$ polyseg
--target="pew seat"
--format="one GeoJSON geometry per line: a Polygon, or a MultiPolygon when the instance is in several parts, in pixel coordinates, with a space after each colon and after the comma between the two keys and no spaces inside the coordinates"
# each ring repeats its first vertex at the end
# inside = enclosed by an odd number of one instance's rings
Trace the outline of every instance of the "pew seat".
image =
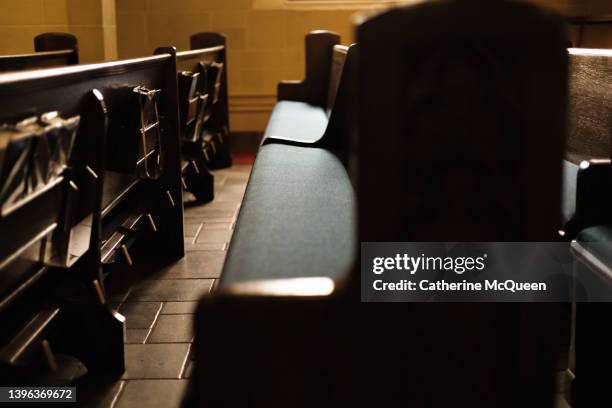
{"type": "Polygon", "coordinates": [[[232,283],[250,280],[323,276],[336,280],[348,277],[356,249],[356,198],[348,175],[341,161],[331,152],[322,148],[302,147],[274,143],[263,145],[260,149],[254,166],[229,250],[222,277],[222,283],[232,283]]]}
{"type": "Polygon", "coordinates": [[[307,68],[307,79],[302,82],[282,82],[279,86],[279,100],[274,109],[252,170],[221,277],[221,285],[266,279],[325,277],[338,282],[347,279],[356,256],[357,240],[355,193],[341,151],[337,147],[341,142],[343,121],[346,102],[345,92],[348,87],[344,62],[348,58],[349,48],[333,44],[339,40],[337,35],[327,32],[316,32],[306,37],[307,66],[313,67],[312,57],[313,49],[310,45],[317,44],[320,52],[328,50],[327,57],[320,60],[317,74],[307,68]],[[308,92],[299,87],[312,81],[312,77],[322,77],[326,71],[330,80],[316,82],[317,86],[329,84],[316,92],[311,86],[308,92]],[[326,95],[317,102],[305,96],[307,94],[326,95]]]}
{"type": "Polygon", "coordinates": [[[272,138],[307,143],[315,143],[324,135],[328,122],[328,118],[325,111],[322,107],[299,101],[278,101],[274,108],[264,135],[264,140],[272,138]]]}

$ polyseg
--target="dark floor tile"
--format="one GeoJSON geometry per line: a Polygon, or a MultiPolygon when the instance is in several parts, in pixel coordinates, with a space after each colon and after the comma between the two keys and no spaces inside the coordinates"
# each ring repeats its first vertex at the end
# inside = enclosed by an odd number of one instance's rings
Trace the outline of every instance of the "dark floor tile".
{"type": "Polygon", "coordinates": [[[228,242],[219,242],[215,243],[185,243],[185,251],[189,252],[192,251],[223,251],[227,250],[228,246],[228,242]]]}
{"type": "Polygon", "coordinates": [[[114,407],[125,385],[125,381],[120,380],[109,383],[101,383],[97,382],[93,383],[84,383],[86,384],[77,383],[77,406],[87,408],[109,408],[114,407]]]}
{"type": "Polygon", "coordinates": [[[119,288],[115,290],[108,295],[108,300],[111,307],[115,308],[119,308],[121,304],[125,302],[128,297],[132,287],[122,287],[124,288],[119,288]]]}
{"type": "Polygon", "coordinates": [[[166,302],[163,306],[161,313],[166,315],[177,314],[194,314],[196,310],[198,302],[166,302]]]}
{"type": "Polygon", "coordinates": [[[555,405],[555,408],[571,408],[571,407],[562,395],[558,395],[557,398],[555,405]]]}
{"type": "Polygon", "coordinates": [[[191,193],[187,191],[183,191],[183,199],[184,205],[187,205],[193,202],[194,203],[197,201],[194,195],[191,193]]]}
{"type": "Polygon", "coordinates": [[[194,301],[199,300],[201,296],[210,292],[210,289],[213,283],[213,279],[165,279],[161,280],[145,280],[135,287],[131,295],[131,300],[140,301],[194,301]]]}
{"type": "Polygon", "coordinates": [[[199,235],[196,241],[196,244],[215,243],[228,243],[231,239],[233,230],[227,229],[208,229],[202,231],[199,235]]]}
{"type": "Polygon", "coordinates": [[[174,343],[191,342],[193,338],[193,315],[191,314],[178,315],[177,313],[172,315],[160,315],[156,324],[152,330],[151,334],[147,340],[147,343],[174,343]]]}
{"type": "Polygon", "coordinates": [[[225,183],[227,179],[227,176],[225,176],[215,175],[215,177],[214,184],[216,189],[217,189],[223,186],[225,183]]]}
{"type": "Polygon", "coordinates": [[[218,202],[230,202],[238,204],[241,203],[244,193],[238,192],[240,193],[232,192],[221,191],[221,192],[215,194],[215,200],[218,202]]]}
{"type": "Polygon", "coordinates": [[[246,188],[246,183],[242,184],[225,184],[222,190],[225,193],[230,193],[243,194],[246,188]]]}
{"type": "Polygon", "coordinates": [[[126,336],[125,343],[128,344],[143,344],[149,332],[149,329],[126,329],[126,336]]]}
{"type": "Polygon", "coordinates": [[[235,223],[233,222],[208,222],[205,218],[204,222],[205,221],[203,225],[202,231],[211,230],[233,230],[235,223]]]}
{"type": "MultiPolygon", "coordinates": [[[[209,213],[213,211],[226,211],[230,212],[234,211],[239,207],[240,203],[224,202],[216,202],[216,200],[209,203],[202,204],[200,203],[190,203],[186,205],[184,213],[209,213]]],[[[223,189],[220,190],[223,191],[223,189]]]]}
{"type": "Polygon", "coordinates": [[[125,360],[126,370],[123,377],[125,379],[175,378],[179,378],[183,370],[188,355],[190,343],[172,343],[170,344],[129,344],[125,345],[125,360]]]}
{"type": "Polygon", "coordinates": [[[208,212],[213,210],[217,210],[234,211],[238,209],[241,203],[224,202],[220,202],[215,201],[200,205],[196,205],[189,208],[190,211],[199,212],[208,212]]]}
{"type": "Polygon", "coordinates": [[[147,329],[151,327],[160,311],[162,306],[161,302],[136,301],[141,299],[139,299],[130,296],[127,301],[121,307],[119,311],[126,319],[126,329],[147,329]]]}
{"type": "Polygon", "coordinates": [[[216,278],[220,276],[226,254],[226,251],[187,251],[185,256],[173,265],[166,267],[150,278],[154,279],[169,279],[216,278]]]}
{"type": "Polygon", "coordinates": [[[185,223],[184,226],[184,236],[187,237],[196,237],[202,227],[202,223],[185,223]]]}
{"type": "Polygon", "coordinates": [[[214,170],[213,172],[215,175],[220,174],[226,175],[237,174],[250,174],[251,168],[252,168],[252,164],[236,164],[232,166],[224,169],[214,170]]]}
{"type": "Polygon", "coordinates": [[[248,180],[248,176],[246,175],[242,175],[239,174],[235,175],[230,175],[226,177],[226,178],[225,186],[234,186],[232,185],[246,186],[248,180]]]}
{"type": "Polygon", "coordinates": [[[237,213],[237,209],[209,209],[205,207],[195,207],[193,208],[185,209],[184,216],[185,222],[193,223],[193,220],[202,221],[206,220],[206,218],[233,218],[237,213]]]}
{"type": "Polygon", "coordinates": [[[116,408],[136,408],[140,407],[155,408],[178,408],[181,404],[182,399],[186,389],[188,380],[129,380],[119,398],[116,408]]]}
{"type": "Polygon", "coordinates": [[[193,370],[194,365],[194,361],[193,360],[189,360],[182,376],[183,378],[188,379],[191,377],[193,370]]]}

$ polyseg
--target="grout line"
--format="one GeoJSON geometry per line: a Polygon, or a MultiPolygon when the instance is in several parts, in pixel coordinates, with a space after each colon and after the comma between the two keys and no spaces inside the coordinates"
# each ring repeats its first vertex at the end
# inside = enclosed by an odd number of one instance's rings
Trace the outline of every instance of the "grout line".
{"type": "Polygon", "coordinates": [[[183,362],[181,368],[178,378],[178,379],[182,379],[185,371],[187,367],[187,364],[190,359],[190,357],[189,359],[191,353],[192,343],[189,343],[189,346],[183,362]]]}
{"type": "Polygon", "coordinates": [[[142,341],[142,343],[135,343],[138,344],[147,344],[146,342],[151,334],[152,332],[152,328],[149,328],[144,330],[147,330],[147,333],[142,341]]]}
{"type": "Polygon", "coordinates": [[[118,392],[115,395],[112,401],[111,400],[110,408],[114,408],[118,401],[126,385],[127,381],[128,380],[123,380],[120,385],[119,388],[118,392]]]}
{"type": "Polygon", "coordinates": [[[203,222],[201,222],[199,226],[193,239],[192,244],[196,244],[197,239],[199,236],[203,228],[203,222]]]}
{"type": "Polygon", "coordinates": [[[156,314],[150,327],[149,326],[149,331],[145,337],[142,344],[149,344],[147,343],[146,343],[152,333],[154,327],[157,322],[158,318],[160,315],[165,301],[160,301],[160,306],[156,314]]]}

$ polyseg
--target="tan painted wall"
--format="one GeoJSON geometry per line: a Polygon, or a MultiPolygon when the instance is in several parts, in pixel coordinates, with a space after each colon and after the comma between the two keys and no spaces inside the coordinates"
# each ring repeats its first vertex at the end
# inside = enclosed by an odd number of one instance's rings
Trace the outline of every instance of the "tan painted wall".
{"type": "Polygon", "coordinates": [[[72,33],[78,37],[81,62],[93,62],[108,59],[115,59],[117,55],[116,49],[115,0],[0,0],[0,54],[11,54],[33,52],[33,36],[45,32],[59,31],[72,33]]]}
{"type": "MultiPolygon", "coordinates": [[[[150,55],[157,46],[174,45],[179,49],[187,49],[189,34],[201,31],[219,31],[228,35],[230,106],[233,130],[263,130],[275,100],[276,84],[282,79],[301,79],[304,67],[303,38],[308,31],[321,28],[335,31],[341,34],[345,43],[352,42],[352,16],[365,7],[356,5],[330,5],[287,6],[285,0],[0,0],[0,55],[33,51],[33,36],[46,31],[66,31],[78,35],[82,62],[150,55]]],[[[532,2],[570,15],[612,14],[612,0],[522,0],[532,2]]],[[[585,30],[578,45],[578,31],[571,32],[576,45],[586,47],[601,47],[612,48],[612,28],[596,25],[585,30]]]]}
{"type": "MultiPolygon", "coordinates": [[[[157,47],[163,45],[175,45],[179,50],[188,48],[188,39],[190,34],[201,31],[219,31],[228,35],[229,88],[232,131],[264,130],[275,99],[276,85],[281,79],[299,79],[303,77],[304,62],[303,39],[307,32],[314,29],[328,29],[340,33],[345,43],[352,42],[352,17],[354,13],[362,10],[363,6],[350,5],[332,6],[314,5],[291,7],[281,0],[117,0],[118,51],[121,58],[149,55],[157,47]]],[[[582,0],[526,0],[568,14],[577,14],[583,6],[582,0]]]]}
{"type": "Polygon", "coordinates": [[[350,41],[351,33],[350,17],[355,10],[315,10],[311,11],[274,9],[260,9],[249,0],[117,0],[118,51],[121,58],[148,55],[157,47],[163,45],[174,45],[180,50],[187,49],[190,34],[203,31],[216,31],[225,33],[228,38],[228,65],[231,120],[232,131],[263,130],[275,100],[276,84],[282,79],[299,79],[303,77],[304,63],[304,35],[310,30],[323,28],[339,32],[346,42],[350,41]]]}

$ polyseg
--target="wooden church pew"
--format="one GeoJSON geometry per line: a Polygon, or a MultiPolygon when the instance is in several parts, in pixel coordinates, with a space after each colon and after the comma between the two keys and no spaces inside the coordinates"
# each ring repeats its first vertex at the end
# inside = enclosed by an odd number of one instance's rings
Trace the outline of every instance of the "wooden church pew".
{"type": "Polygon", "coordinates": [[[610,182],[610,155],[612,151],[612,136],[609,128],[611,123],[609,108],[612,95],[608,82],[612,54],[611,50],[594,50],[573,48],[568,50],[570,61],[570,106],[567,154],[563,162],[564,176],[563,216],[564,220],[563,232],[567,238],[573,239],[580,230],[593,225],[599,224],[609,216],[608,208],[611,201],[606,187],[610,182]]]}
{"type": "Polygon", "coordinates": [[[305,35],[305,58],[306,62],[305,77],[302,81],[283,81],[278,84],[278,101],[275,106],[264,134],[264,139],[273,138],[273,139],[309,143],[314,143],[322,137],[327,126],[328,116],[332,108],[329,98],[330,90],[335,90],[346,53],[334,53],[334,47],[340,43],[340,36],[333,32],[318,30],[305,35]],[[334,66],[338,66],[340,70],[332,70],[334,66]]]}
{"type": "Polygon", "coordinates": [[[229,129],[229,119],[227,101],[227,69],[225,37],[217,33],[199,33],[191,37],[192,49],[195,45],[202,47],[187,51],[177,52],[177,77],[179,92],[179,106],[181,125],[183,161],[182,165],[184,186],[188,190],[201,202],[211,201],[214,197],[214,177],[207,169],[231,166],[231,158],[228,145],[229,129]]]}
{"type": "Polygon", "coordinates": [[[2,175],[4,204],[0,218],[0,230],[13,235],[13,240],[1,247],[2,296],[0,300],[0,317],[3,327],[0,351],[2,380],[22,385],[32,378],[42,354],[53,367],[55,352],[75,356],[84,363],[92,375],[117,376],[124,371],[123,342],[123,317],[110,308],[103,281],[111,269],[125,269],[128,264],[139,262],[141,252],[162,262],[183,257],[182,204],[179,125],[174,48],[164,48],[154,57],[87,65],[21,72],[0,75],[0,97],[12,100],[2,111],[0,122],[14,124],[26,118],[56,111],[62,118],[79,118],[79,126],[70,156],[60,156],[69,166],[45,184],[39,180],[48,180],[43,170],[52,162],[44,153],[53,133],[40,133],[33,124],[29,125],[36,138],[3,133],[3,162],[2,175]],[[22,182],[11,175],[24,166],[24,174],[36,174],[40,188],[32,190],[33,181],[22,182]],[[34,161],[18,159],[36,156],[34,161]]]}
{"type": "MultiPolygon", "coordinates": [[[[561,163],[565,142],[567,102],[567,63],[566,42],[561,18],[528,5],[509,2],[457,2],[447,1],[391,12],[371,19],[359,28],[360,71],[367,79],[360,83],[359,162],[359,241],[448,241],[532,241],[557,242],[556,230],[561,220],[561,163]],[[385,44],[385,64],[380,64],[378,57],[381,44],[385,44]],[[380,89],[392,82],[382,98],[380,89]]],[[[365,309],[361,316],[364,329],[363,346],[371,353],[363,358],[364,372],[385,372],[373,380],[374,393],[365,393],[372,404],[381,393],[381,405],[393,405],[400,388],[404,405],[427,406],[554,406],[557,361],[564,339],[563,304],[466,303],[462,304],[402,303],[386,310],[381,304],[365,309]],[[376,344],[382,339],[391,350],[400,350],[391,362],[377,359],[376,344]]]]}
{"type": "MultiPolygon", "coordinates": [[[[554,380],[558,335],[558,307],[553,305],[411,304],[359,304],[359,261],[347,260],[355,265],[347,279],[336,279],[337,259],[327,258],[327,246],[319,253],[313,243],[332,246],[338,243],[325,240],[329,230],[337,229],[336,222],[324,224],[326,217],[338,207],[305,196],[301,200],[313,206],[305,217],[322,228],[320,235],[304,236],[304,229],[280,227],[268,230],[264,226],[303,214],[303,207],[273,205],[257,207],[269,192],[256,179],[273,172],[300,172],[300,187],[306,185],[327,162],[323,152],[310,168],[297,167],[295,161],[278,159],[273,168],[264,148],[283,158],[283,148],[295,147],[296,142],[263,144],[254,167],[217,294],[202,300],[196,315],[194,348],[196,361],[185,406],[350,406],[354,405],[435,407],[460,406],[504,407],[527,406],[552,407],[554,403],[554,380]],[[266,253],[267,259],[259,263],[257,251],[237,245],[250,217],[260,228],[250,230],[250,242],[283,240],[281,250],[266,253]],[[284,262],[296,254],[305,253],[299,263],[284,262]],[[240,249],[249,255],[239,264],[240,249]]],[[[367,20],[358,27],[359,60],[358,93],[358,137],[348,130],[348,163],[357,163],[359,202],[358,220],[350,230],[335,233],[356,249],[358,241],[429,240],[554,240],[560,221],[561,170],[566,104],[566,45],[561,20],[531,7],[511,2],[447,2],[394,9],[367,20]],[[512,169],[507,178],[494,177],[498,189],[510,188],[515,210],[507,219],[488,219],[484,234],[479,221],[468,219],[461,229],[444,221],[453,199],[427,201],[427,195],[412,186],[424,185],[423,170],[460,156],[466,150],[452,141],[458,133],[474,150],[469,160],[492,171],[504,163],[512,169]],[[488,85],[489,96],[501,98],[499,106],[486,99],[471,108],[472,120],[492,114],[499,133],[476,127],[472,135],[459,133],[465,123],[449,121],[442,110],[423,116],[441,132],[433,135],[415,125],[431,105],[419,99],[448,97],[452,101],[465,101],[474,87],[454,87],[433,75],[428,82],[419,76],[427,63],[437,63],[437,74],[458,63],[470,78],[479,77],[488,85]],[[413,223],[414,210],[411,203],[420,203],[435,215],[423,224],[413,223]],[[508,63],[515,67],[509,78],[496,76],[495,68],[508,63]],[[418,80],[421,93],[411,94],[418,80]],[[505,128],[518,120],[523,126],[505,128]],[[427,233],[435,225],[440,234],[427,233]]],[[[293,188],[276,182],[286,190],[274,199],[292,204],[293,188]]],[[[316,154],[318,147],[298,143],[302,155],[316,154]]],[[[447,114],[466,113],[459,104],[447,106],[447,114]]],[[[351,212],[350,190],[341,217],[351,212]]],[[[444,197],[444,187],[433,183],[433,192],[444,197]]]]}
{"type": "Polygon", "coordinates": [[[609,346],[612,335],[610,328],[611,303],[597,303],[609,298],[612,286],[610,275],[612,264],[612,194],[610,187],[612,183],[612,130],[612,89],[610,82],[612,71],[612,50],[570,49],[570,130],[568,140],[568,156],[564,163],[567,205],[569,217],[564,229],[567,239],[571,241],[571,248],[578,261],[574,271],[576,279],[574,310],[575,343],[571,351],[567,382],[571,384],[567,398],[575,406],[587,405],[592,400],[602,404],[609,403],[612,399],[607,391],[606,379],[600,373],[612,363],[612,355],[609,346]],[[584,291],[582,284],[591,283],[599,292],[584,291]]]}
{"type": "Polygon", "coordinates": [[[78,51],[77,38],[73,35],[65,33],[44,33],[34,37],[35,50],[36,52],[28,54],[0,56],[0,72],[15,71],[27,69],[33,69],[78,64],[78,51]]]}
{"type": "Polygon", "coordinates": [[[208,161],[209,167],[214,169],[228,167],[232,164],[228,140],[230,131],[229,116],[228,87],[228,67],[226,38],[224,34],[213,32],[204,32],[195,34],[190,37],[190,46],[192,50],[216,47],[223,47],[219,52],[217,60],[207,65],[208,73],[208,87],[210,95],[209,104],[209,118],[205,127],[206,131],[204,137],[207,142],[212,142],[213,152],[208,161]]]}
{"type": "MultiPolygon", "coordinates": [[[[330,107],[311,105],[307,102],[281,100],[276,106],[253,168],[222,273],[221,286],[255,279],[324,276],[337,280],[345,279],[351,268],[355,252],[355,197],[352,184],[344,164],[343,151],[339,147],[347,136],[347,113],[349,101],[346,95],[350,88],[350,71],[354,72],[356,49],[330,44],[330,37],[335,41],[339,38],[328,32],[319,31],[306,36],[307,50],[312,50],[312,44],[318,44],[336,55],[336,63],[343,66],[334,70],[332,80],[338,87],[332,87],[321,101],[325,104],[329,98],[330,107]],[[322,121],[314,126],[323,128],[310,133],[304,131],[306,127],[296,124],[301,110],[309,119],[309,111],[318,110],[322,121]]],[[[319,69],[332,71],[330,54],[319,69]]],[[[288,85],[284,82],[279,85],[279,95],[288,99],[288,90],[280,91],[288,85]]]]}
{"type": "MultiPolygon", "coordinates": [[[[258,349],[277,354],[265,364],[291,374],[276,383],[283,397],[293,395],[292,402],[266,395],[259,402],[250,400],[249,392],[242,395],[246,399],[239,402],[226,400],[228,394],[219,387],[218,393],[208,395],[209,400],[230,406],[252,403],[278,405],[293,406],[301,399],[305,406],[325,406],[326,393],[304,392],[311,379],[303,367],[314,369],[322,361],[336,361],[339,368],[350,363],[348,330],[341,330],[337,322],[352,323],[346,314],[348,303],[337,302],[337,295],[342,293],[352,267],[356,247],[355,196],[348,173],[344,165],[352,121],[348,115],[357,60],[357,48],[334,45],[340,39],[333,33],[318,31],[306,36],[307,77],[306,81],[279,84],[279,102],[274,113],[277,123],[292,119],[278,109],[283,99],[292,99],[306,109],[319,110],[326,123],[319,124],[322,133],[311,135],[300,141],[294,133],[283,134],[268,131],[253,168],[216,297],[201,303],[196,324],[196,334],[221,324],[221,320],[237,322],[231,326],[232,334],[212,341],[224,343],[223,350],[233,349],[238,341],[253,330],[266,335],[254,337],[247,347],[240,346],[240,358],[248,369],[236,371],[235,361],[226,361],[227,353],[216,354],[210,364],[223,376],[232,376],[240,388],[260,365],[258,349]],[[312,337],[313,330],[318,330],[326,321],[333,325],[324,337],[312,337]],[[332,86],[320,82],[322,77],[327,77],[332,86]],[[291,330],[278,330],[288,325],[292,326],[291,330]]],[[[206,369],[197,364],[193,384],[194,393],[189,393],[188,402],[200,407],[204,394],[194,392],[204,378],[206,369]]],[[[212,339],[196,335],[196,355],[202,351],[197,347],[212,339]]],[[[327,378],[335,373],[325,373],[327,378]]]]}

